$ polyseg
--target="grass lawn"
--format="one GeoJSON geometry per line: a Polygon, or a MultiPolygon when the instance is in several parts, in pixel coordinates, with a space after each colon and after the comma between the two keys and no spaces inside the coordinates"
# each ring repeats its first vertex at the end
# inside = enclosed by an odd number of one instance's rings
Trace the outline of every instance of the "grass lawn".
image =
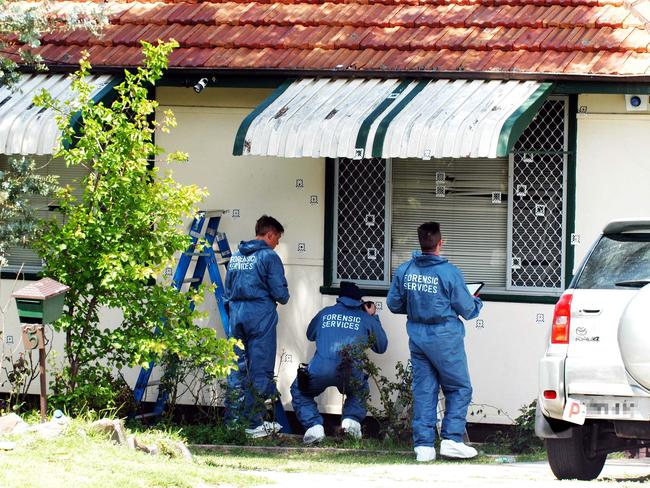
{"type": "Polygon", "coordinates": [[[84,425],[75,421],[67,434],[53,440],[44,440],[33,434],[12,438],[17,444],[16,449],[9,451],[0,451],[0,487],[76,488],[137,487],[207,487],[223,485],[248,486],[266,481],[261,477],[238,473],[229,466],[218,466],[196,459],[193,463],[180,458],[172,458],[166,455],[153,456],[117,445],[96,434],[85,432],[84,425]]]}
{"type": "MultiPolygon", "coordinates": [[[[223,485],[243,487],[267,483],[264,471],[291,473],[338,473],[375,465],[407,465],[416,463],[412,450],[404,446],[389,446],[372,439],[356,440],[327,438],[320,449],[295,449],[303,445],[299,436],[279,437],[274,439],[250,440],[250,444],[260,449],[231,447],[227,450],[193,449],[194,463],[173,455],[172,442],[188,437],[182,430],[136,430],[137,439],[148,445],[156,443],[162,455],[153,456],[117,445],[89,429],[89,422],[75,419],[65,435],[48,441],[33,433],[14,437],[16,449],[0,452],[0,487],[35,487],[44,488],[67,487],[148,487],[180,487],[205,488],[223,485]],[[287,448],[279,453],[268,448],[276,446],[287,448]]],[[[472,463],[496,463],[495,458],[483,454],[472,463]]],[[[436,463],[448,463],[439,459],[436,463]]],[[[542,457],[538,453],[533,459],[542,457]]]]}

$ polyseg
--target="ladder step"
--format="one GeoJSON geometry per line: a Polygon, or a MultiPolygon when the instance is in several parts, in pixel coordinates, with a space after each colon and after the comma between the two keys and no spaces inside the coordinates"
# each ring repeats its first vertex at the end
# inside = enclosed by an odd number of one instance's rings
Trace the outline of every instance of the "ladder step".
{"type": "Polygon", "coordinates": [[[146,413],[134,416],[133,418],[136,419],[142,419],[147,418],[156,417],[160,415],[160,413],[156,412],[148,412],[150,413],[146,413]]]}
{"type": "Polygon", "coordinates": [[[209,253],[195,252],[184,252],[183,255],[194,257],[205,257],[209,256],[209,253]]]}
{"type": "Polygon", "coordinates": [[[209,211],[205,211],[204,214],[205,218],[208,219],[212,217],[220,217],[229,212],[226,210],[211,210],[209,211]]]}
{"type": "Polygon", "coordinates": [[[181,281],[183,282],[180,283],[195,283],[201,281],[199,278],[187,278],[181,281]]]}

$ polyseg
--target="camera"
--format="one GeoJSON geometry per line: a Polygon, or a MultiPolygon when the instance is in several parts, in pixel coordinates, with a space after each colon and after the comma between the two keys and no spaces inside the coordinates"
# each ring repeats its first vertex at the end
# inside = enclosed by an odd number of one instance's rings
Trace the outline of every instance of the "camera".
{"type": "Polygon", "coordinates": [[[208,78],[201,78],[193,87],[194,91],[197,93],[201,93],[207,85],[208,83],[208,78]]]}
{"type": "Polygon", "coordinates": [[[297,372],[297,379],[298,389],[303,392],[308,392],[309,390],[310,375],[308,369],[308,363],[300,363],[297,372]]]}

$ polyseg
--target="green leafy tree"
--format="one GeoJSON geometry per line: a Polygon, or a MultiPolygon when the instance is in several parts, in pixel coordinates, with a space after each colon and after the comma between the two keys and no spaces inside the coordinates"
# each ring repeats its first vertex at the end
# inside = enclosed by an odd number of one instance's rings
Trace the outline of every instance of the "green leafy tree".
{"type": "MultiPolygon", "coordinates": [[[[65,366],[55,379],[54,390],[59,399],[67,400],[67,407],[105,405],[115,388],[110,371],[126,366],[143,365],[170,355],[193,363],[216,377],[226,375],[234,364],[233,341],[217,338],[216,331],[193,324],[196,314],[190,310],[186,296],[154,280],[170,262],[171,256],[187,247],[188,239],[181,226],[183,219],[192,216],[205,191],[195,186],[181,185],[152,165],[152,159],[164,151],[152,142],[155,128],[166,131],[175,125],[173,114],[166,111],[160,124],[153,120],[157,102],[148,98],[148,88],[158,80],[167,66],[167,56],[177,44],[173,42],[154,46],[143,42],[144,65],[133,72],[125,72],[125,81],[116,87],[117,99],[109,106],[90,100],[91,87],[84,81],[90,67],[85,58],[74,77],[73,88],[79,95],[74,102],[60,103],[44,92],[35,102],[58,112],[64,143],[58,155],[69,165],[83,165],[90,172],[82,182],[83,195],[77,201],[67,189],[61,192],[60,201],[63,223],[49,222],[45,235],[35,246],[46,263],[46,274],[70,286],[63,316],[54,326],[65,333],[65,366]],[[102,307],[120,310],[123,318],[109,327],[100,326],[99,314],[102,307]],[[70,126],[69,116],[78,111],[82,112],[83,126],[77,135],[70,126]]],[[[187,160],[187,154],[173,153],[166,156],[169,162],[187,160]]],[[[193,298],[199,302],[203,295],[200,289],[193,298]]]]}

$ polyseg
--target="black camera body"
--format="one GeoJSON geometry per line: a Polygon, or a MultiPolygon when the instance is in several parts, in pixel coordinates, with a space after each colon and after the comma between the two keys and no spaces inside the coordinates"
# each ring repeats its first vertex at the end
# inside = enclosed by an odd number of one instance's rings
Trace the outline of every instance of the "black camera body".
{"type": "Polygon", "coordinates": [[[308,369],[308,363],[300,363],[297,372],[297,379],[298,389],[303,392],[307,392],[309,389],[310,375],[308,369]]]}

